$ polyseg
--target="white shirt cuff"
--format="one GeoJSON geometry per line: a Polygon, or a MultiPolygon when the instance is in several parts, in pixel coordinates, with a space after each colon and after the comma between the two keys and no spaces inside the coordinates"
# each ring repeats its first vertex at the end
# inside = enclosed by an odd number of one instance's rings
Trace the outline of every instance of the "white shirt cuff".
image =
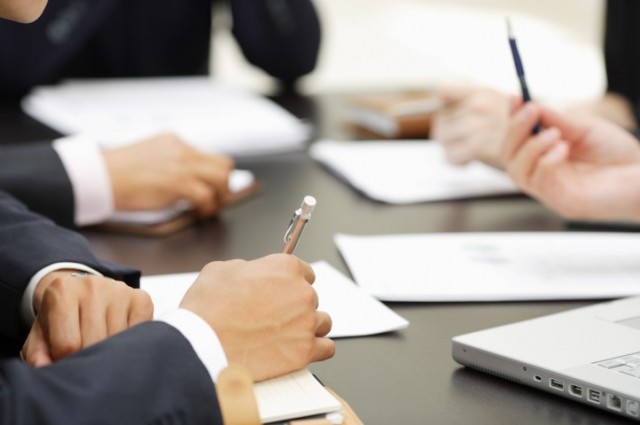
{"type": "Polygon", "coordinates": [[[75,224],[80,227],[105,221],[115,211],[112,188],[108,170],[101,151],[97,141],[83,136],[76,135],[58,139],[53,142],[53,147],[59,156],[71,181],[75,204],[75,224]]]}
{"type": "Polygon", "coordinates": [[[35,319],[36,314],[33,304],[33,298],[36,286],[45,275],[54,271],[64,269],[70,269],[84,271],[93,274],[102,276],[102,274],[87,266],[82,264],[69,262],[62,262],[58,263],[55,263],[43,268],[32,277],[23,294],[21,304],[21,312],[23,319],[29,327],[35,319]]]}
{"type": "Polygon", "coordinates": [[[192,346],[197,355],[208,371],[213,382],[215,382],[216,378],[222,369],[227,366],[227,359],[220,342],[214,331],[205,320],[196,314],[186,309],[176,309],[161,316],[157,320],[165,322],[175,327],[185,336],[192,346]]]}

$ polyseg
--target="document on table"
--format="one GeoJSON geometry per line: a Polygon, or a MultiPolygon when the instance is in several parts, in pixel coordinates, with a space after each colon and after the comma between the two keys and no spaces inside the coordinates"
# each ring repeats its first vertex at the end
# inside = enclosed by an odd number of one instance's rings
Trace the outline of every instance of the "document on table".
{"type": "MultiPolygon", "coordinates": [[[[332,316],[333,326],[329,336],[334,338],[369,335],[402,329],[408,326],[408,322],[383,304],[362,290],[350,280],[326,262],[315,262],[312,266],[316,274],[316,281],[314,285],[320,300],[319,310],[325,311],[332,316]]],[[[254,388],[262,422],[269,422],[340,410],[340,403],[306,369],[282,377],[256,384],[254,388]]],[[[153,301],[156,316],[178,307],[180,300],[197,277],[197,273],[176,274],[142,277],[141,288],[149,293],[153,301]]]]}
{"type": "Polygon", "coordinates": [[[270,100],[239,89],[225,86],[205,76],[199,77],[183,77],[69,80],[58,85],[36,87],[24,100],[22,106],[26,113],[64,134],[84,134],[92,137],[107,149],[133,142],[161,132],[170,131],[178,134],[195,147],[208,152],[226,153],[235,156],[249,156],[289,151],[302,149],[309,136],[309,128],[288,112],[270,100]]]}
{"type": "Polygon", "coordinates": [[[509,194],[518,193],[517,188],[506,174],[484,164],[477,162],[464,166],[455,166],[448,163],[440,145],[431,141],[422,140],[406,141],[343,141],[321,140],[311,146],[310,155],[333,171],[356,189],[373,199],[391,204],[401,204],[509,194]]]}
{"type": "MultiPolygon", "coordinates": [[[[406,328],[409,322],[361,289],[352,281],[326,262],[321,261],[311,264],[317,276],[314,286],[319,297],[319,310],[325,311],[331,315],[333,324],[332,329],[328,336],[333,338],[361,336],[382,333],[406,328]]],[[[149,293],[153,301],[156,316],[178,307],[180,301],[197,276],[197,273],[176,274],[142,277],[141,288],[149,293]]]]}
{"type": "Polygon", "coordinates": [[[525,232],[521,233],[455,233],[367,236],[335,235],[335,241],[353,276],[360,287],[377,298],[388,301],[454,302],[477,301],[588,299],[614,298],[640,294],[640,234],[580,232],[525,232]]]}
{"type": "MultiPolygon", "coordinates": [[[[121,223],[141,225],[150,225],[158,223],[162,223],[173,219],[191,209],[191,204],[186,201],[180,201],[165,209],[142,211],[116,211],[108,220],[109,223],[121,223]]],[[[255,178],[252,172],[247,170],[240,170],[236,169],[231,172],[229,179],[229,189],[232,194],[238,194],[250,188],[255,182],[255,178]]]]}

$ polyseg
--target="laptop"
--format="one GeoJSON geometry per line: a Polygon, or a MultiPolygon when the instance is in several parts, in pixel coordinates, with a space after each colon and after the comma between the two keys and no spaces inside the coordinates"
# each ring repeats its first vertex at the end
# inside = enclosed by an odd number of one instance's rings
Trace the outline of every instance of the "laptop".
{"type": "Polygon", "coordinates": [[[640,297],[634,297],[599,304],[454,337],[452,349],[453,358],[460,364],[579,402],[640,421],[640,297]]]}

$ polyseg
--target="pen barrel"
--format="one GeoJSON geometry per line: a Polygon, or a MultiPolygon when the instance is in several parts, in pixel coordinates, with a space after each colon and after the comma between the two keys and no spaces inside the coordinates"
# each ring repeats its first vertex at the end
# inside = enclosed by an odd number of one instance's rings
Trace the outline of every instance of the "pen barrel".
{"type": "Polygon", "coordinates": [[[303,218],[298,217],[298,218],[294,220],[291,226],[290,231],[282,249],[282,252],[288,254],[292,254],[296,246],[299,241],[302,234],[304,228],[308,220],[303,218]]]}

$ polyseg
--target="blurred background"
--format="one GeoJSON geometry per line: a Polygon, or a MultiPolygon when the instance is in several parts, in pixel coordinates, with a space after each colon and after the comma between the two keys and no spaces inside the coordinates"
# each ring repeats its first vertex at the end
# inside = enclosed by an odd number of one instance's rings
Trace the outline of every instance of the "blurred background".
{"type": "MultiPolygon", "coordinates": [[[[572,102],[598,98],[606,88],[602,51],[604,0],[315,0],[323,25],[323,45],[317,69],[301,82],[300,89],[306,94],[354,93],[411,88],[426,88],[445,82],[462,82],[487,85],[516,94],[519,90],[507,40],[505,17],[510,17],[522,56],[530,89],[534,97],[559,106],[572,102]]],[[[217,12],[212,56],[214,75],[223,82],[269,94],[276,86],[269,77],[245,62],[227,28],[230,24],[228,14],[217,12]]]]}

